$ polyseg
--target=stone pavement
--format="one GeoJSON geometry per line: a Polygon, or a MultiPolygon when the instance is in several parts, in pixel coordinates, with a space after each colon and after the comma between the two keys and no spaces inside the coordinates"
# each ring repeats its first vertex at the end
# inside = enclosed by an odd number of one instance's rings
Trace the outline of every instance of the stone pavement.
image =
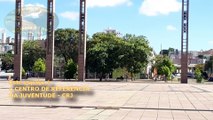
{"type": "Polygon", "coordinates": [[[137,82],[139,83],[129,82],[54,82],[54,84],[63,86],[71,85],[82,86],[86,85],[90,87],[94,91],[94,95],[81,95],[77,97],[77,101],[66,101],[62,100],[58,102],[16,102],[12,101],[8,95],[9,91],[9,85],[7,81],[0,81],[0,120],[53,120],[57,119],[64,120],[213,120],[213,85],[209,84],[172,84],[159,82],[155,83],[145,83],[137,82]]]}

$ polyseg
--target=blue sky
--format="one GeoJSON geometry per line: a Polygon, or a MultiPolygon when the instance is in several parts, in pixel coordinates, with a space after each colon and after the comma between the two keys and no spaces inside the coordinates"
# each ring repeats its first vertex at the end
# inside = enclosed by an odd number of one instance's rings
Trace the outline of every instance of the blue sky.
{"type": "MultiPolygon", "coordinates": [[[[147,37],[151,45],[157,53],[161,48],[166,49],[170,47],[180,49],[181,17],[181,0],[87,0],[88,12],[88,33],[90,36],[94,33],[102,31],[110,27],[117,30],[123,34],[129,33],[139,35],[143,35],[147,37]]],[[[213,48],[213,14],[211,14],[213,4],[213,0],[190,0],[190,11],[189,46],[189,50],[207,50],[213,48]]],[[[73,28],[78,29],[78,22],[79,0],[56,0],[56,13],[59,18],[59,22],[58,28],[73,28]]],[[[8,13],[15,9],[15,4],[14,0],[0,0],[0,33],[5,29],[4,20],[8,13]]],[[[24,3],[27,6],[36,6],[45,7],[47,4],[46,0],[25,0],[24,3]]],[[[5,30],[9,35],[13,35],[12,32],[5,30]]]]}

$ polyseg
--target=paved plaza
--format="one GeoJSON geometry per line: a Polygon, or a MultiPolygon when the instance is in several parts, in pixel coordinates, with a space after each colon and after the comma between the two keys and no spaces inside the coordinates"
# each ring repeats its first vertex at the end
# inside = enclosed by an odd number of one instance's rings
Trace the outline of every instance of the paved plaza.
{"type": "Polygon", "coordinates": [[[213,120],[213,84],[194,84],[196,83],[184,84],[169,83],[159,82],[59,82],[55,81],[54,84],[62,86],[69,85],[83,86],[88,85],[92,90],[94,94],[86,95],[79,95],[76,101],[67,101],[63,100],[56,102],[49,102],[45,101],[41,102],[14,102],[9,96],[9,86],[8,81],[0,81],[0,120],[69,120],[213,120]]]}

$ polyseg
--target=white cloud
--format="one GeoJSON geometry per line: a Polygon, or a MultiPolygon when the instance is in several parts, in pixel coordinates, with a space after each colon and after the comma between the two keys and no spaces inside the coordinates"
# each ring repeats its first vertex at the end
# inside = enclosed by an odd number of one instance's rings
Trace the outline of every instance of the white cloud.
{"type": "Polygon", "coordinates": [[[172,25],[169,25],[165,28],[169,31],[176,31],[178,29],[176,27],[172,25]]]}
{"type": "Polygon", "coordinates": [[[88,0],[87,2],[87,6],[92,8],[95,7],[114,7],[120,5],[124,5],[131,6],[133,4],[132,1],[133,0],[88,0]]]}
{"type": "Polygon", "coordinates": [[[79,13],[77,12],[73,12],[67,11],[60,14],[60,15],[64,18],[71,20],[77,20],[79,17],[79,13]]]}
{"type": "Polygon", "coordinates": [[[178,0],[144,0],[142,3],[142,4],[139,11],[141,15],[142,14],[149,16],[165,15],[167,15],[173,12],[177,12],[181,10],[181,2],[178,2],[178,0]]]}
{"type": "Polygon", "coordinates": [[[45,8],[45,5],[38,3],[34,3],[36,4],[26,4],[25,7],[32,7],[36,6],[37,7],[41,7],[45,8]]]}
{"type": "Polygon", "coordinates": [[[26,4],[24,10],[25,17],[39,18],[41,13],[44,12],[45,6],[43,4],[37,3],[35,4],[26,4]]]}

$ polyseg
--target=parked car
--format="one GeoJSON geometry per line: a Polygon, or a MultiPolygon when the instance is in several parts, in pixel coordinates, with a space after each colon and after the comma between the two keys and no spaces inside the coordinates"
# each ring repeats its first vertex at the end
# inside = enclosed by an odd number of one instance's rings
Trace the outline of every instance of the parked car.
{"type": "Polygon", "coordinates": [[[176,76],[174,77],[180,78],[182,76],[180,75],[182,74],[178,73],[174,75],[176,76]]]}
{"type": "Polygon", "coordinates": [[[4,71],[0,71],[0,78],[8,78],[6,79],[13,77],[14,73],[8,73],[4,71]]]}
{"type": "Polygon", "coordinates": [[[192,78],[194,78],[194,76],[195,78],[194,73],[189,72],[187,76],[187,77],[192,78]]]}
{"type": "Polygon", "coordinates": [[[208,81],[213,82],[213,77],[210,77],[208,80],[208,81]]]}

